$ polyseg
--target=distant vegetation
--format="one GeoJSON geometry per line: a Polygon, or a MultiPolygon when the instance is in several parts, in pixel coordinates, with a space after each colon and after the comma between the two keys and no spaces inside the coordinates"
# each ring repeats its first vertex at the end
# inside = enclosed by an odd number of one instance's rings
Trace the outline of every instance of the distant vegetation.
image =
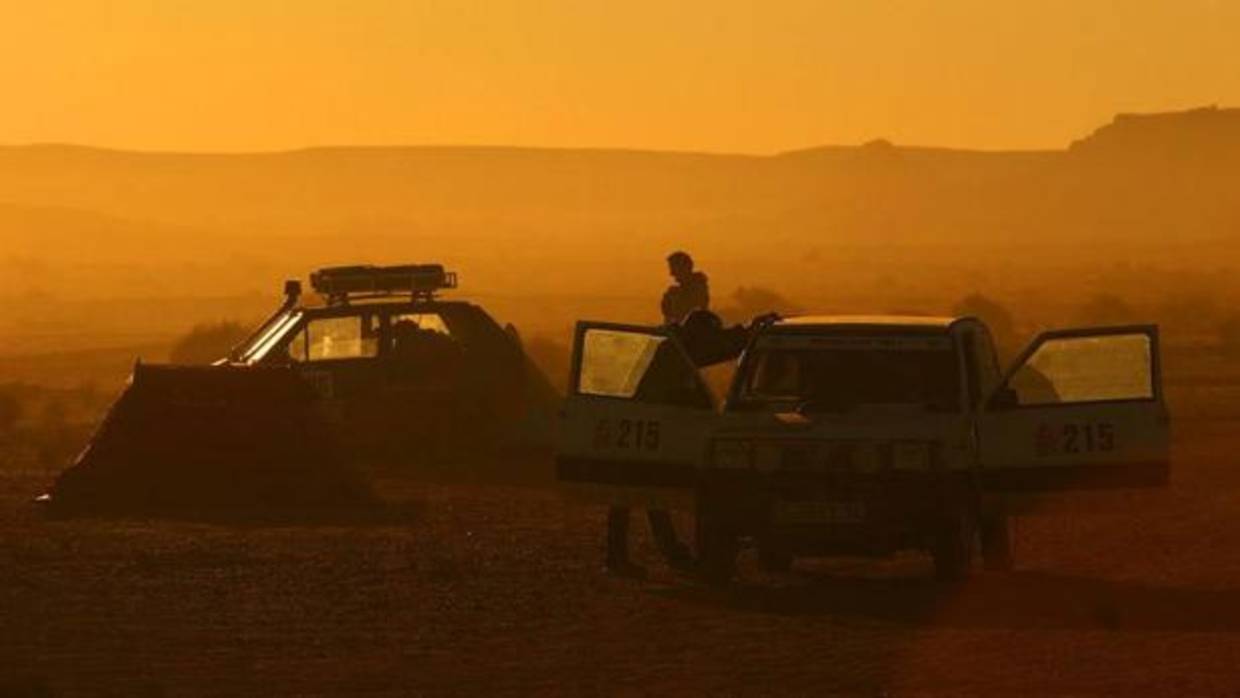
{"type": "Polygon", "coordinates": [[[89,385],[68,389],[54,389],[26,383],[11,382],[0,384],[0,468],[13,467],[63,468],[73,456],[85,443],[89,434],[104,412],[112,397],[89,385]]]}
{"type": "Polygon", "coordinates": [[[226,357],[230,350],[249,336],[250,329],[233,320],[216,323],[197,325],[175,343],[170,351],[169,359],[172,363],[185,364],[209,364],[226,357]]]}
{"type": "Polygon", "coordinates": [[[757,316],[772,312],[787,316],[800,314],[806,312],[805,307],[790,300],[780,293],[769,288],[757,286],[740,286],[721,303],[717,304],[717,312],[726,323],[739,324],[747,323],[757,316]]]}

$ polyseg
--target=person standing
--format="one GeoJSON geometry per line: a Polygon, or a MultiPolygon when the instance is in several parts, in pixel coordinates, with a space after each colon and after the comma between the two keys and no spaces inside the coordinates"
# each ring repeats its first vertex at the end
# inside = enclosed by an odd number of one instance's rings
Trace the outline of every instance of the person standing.
{"type": "MultiPolygon", "coordinates": [[[[666,325],[679,325],[695,311],[709,311],[709,289],[706,275],[694,269],[694,261],[685,251],[675,251],[667,257],[668,270],[674,282],[663,294],[660,308],[666,325]]],[[[609,509],[607,529],[607,568],[614,574],[633,577],[644,576],[644,569],[631,561],[628,548],[630,519],[629,507],[614,506],[609,509]]],[[[669,512],[661,509],[648,509],[647,516],[652,534],[658,548],[671,566],[678,569],[690,569],[693,564],[693,557],[688,547],[679,538],[669,512]]]]}
{"type": "Polygon", "coordinates": [[[695,270],[693,261],[689,254],[683,251],[675,251],[667,257],[669,273],[676,282],[664,292],[661,303],[661,309],[665,324],[679,324],[695,310],[709,310],[710,301],[708,280],[705,274],[695,270]]]}

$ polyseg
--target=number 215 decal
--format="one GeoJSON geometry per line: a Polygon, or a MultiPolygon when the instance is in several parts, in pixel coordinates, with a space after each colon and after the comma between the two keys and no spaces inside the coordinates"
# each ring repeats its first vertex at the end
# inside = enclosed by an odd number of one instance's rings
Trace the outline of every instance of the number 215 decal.
{"type": "Polygon", "coordinates": [[[596,425],[593,443],[595,449],[614,449],[655,451],[659,450],[661,443],[661,429],[659,421],[651,420],[620,419],[613,421],[602,418],[596,425]]]}
{"type": "Polygon", "coordinates": [[[1035,437],[1035,450],[1039,456],[1048,456],[1056,453],[1071,454],[1112,451],[1116,447],[1115,429],[1113,424],[1106,422],[1092,422],[1088,423],[1067,423],[1057,427],[1044,423],[1038,430],[1035,437]]]}

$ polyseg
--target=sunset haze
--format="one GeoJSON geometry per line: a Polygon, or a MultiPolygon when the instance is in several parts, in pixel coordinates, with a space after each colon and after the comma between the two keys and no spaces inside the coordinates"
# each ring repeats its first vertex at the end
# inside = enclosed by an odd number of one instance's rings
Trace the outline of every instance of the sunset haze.
{"type": "Polygon", "coordinates": [[[1240,4],[1215,0],[997,3],[978,0],[884,2],[711,0],[670,3],[639,0],[621,5],[565,0],[458,2],[367,0],[239,1],[66,0],[53,3],[24,3],[8,8],[0,56],[6,108],[0,112],[0,144],[65,143],[143,150],[250,151],[337,144],[482,144],[567,147],[610,147],[764,153],[828,143],[858,143],[881,137],[898,143],[989,149],[1057,149],[1118,112],[1146,112],[1240,103],[1240,56],[1234,49],[1240,4]]]}

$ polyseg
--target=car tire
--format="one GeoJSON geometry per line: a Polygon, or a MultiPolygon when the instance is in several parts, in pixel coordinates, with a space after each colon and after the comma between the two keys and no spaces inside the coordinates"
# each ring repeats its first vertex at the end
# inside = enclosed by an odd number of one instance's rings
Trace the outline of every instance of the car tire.
{"type": "Polygon", "coordinates": [[[961,511],[949,517],[941,524],[932,542],[932,552],[935,576],[939,581],[952,582],[962,581],[968,577],[972,564],[974,541],[976,533],[972,515],[966,511],[961,511]]]}
{"type": "Polygon", "coordinates": [[[1008,515],[1000,513],[984,518],[980,525],[981,552],[984,569],[991,571],[1007,572],[1012,570],[1013,566],[1010,525],[1008,515]]]}

